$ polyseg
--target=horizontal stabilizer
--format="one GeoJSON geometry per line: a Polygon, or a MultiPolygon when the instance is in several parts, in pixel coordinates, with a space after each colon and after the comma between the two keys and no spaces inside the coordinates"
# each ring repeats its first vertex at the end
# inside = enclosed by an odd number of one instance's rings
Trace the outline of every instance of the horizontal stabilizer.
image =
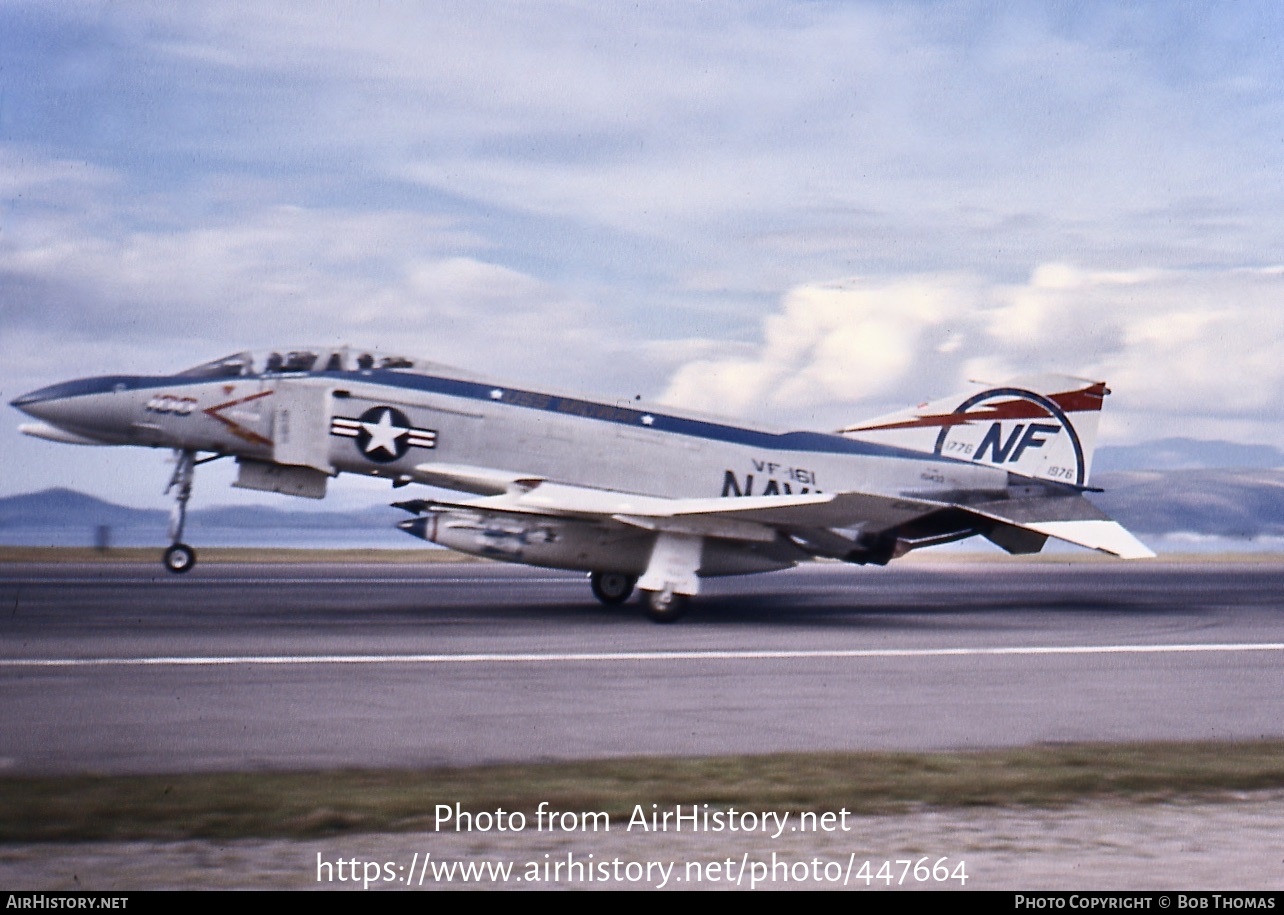
{"type": "Polygon", "coordinates": [[[1027,524],[1027,528],[1070,543],[1108,553],[1126,559],[1153,558],[1157,555],[1117,522],[1109,520],[1065,521],[1027,524]]]}
{"type": "Polygon", "coordinates": [[[1153,558],[1155,554],[1126,529],[1086,499],[1078,495],[1055,498],[1019,499],[962,507],[970,513],[1017,528],[1128,559],[1153,558]]]}

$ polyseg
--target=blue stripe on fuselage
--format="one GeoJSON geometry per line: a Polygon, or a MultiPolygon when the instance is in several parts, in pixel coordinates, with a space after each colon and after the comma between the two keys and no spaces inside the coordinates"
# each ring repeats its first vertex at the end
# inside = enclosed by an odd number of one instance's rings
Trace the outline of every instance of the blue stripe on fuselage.
{"type": "Polygon", "coordinates": [[[419,391],[593,420],[644,430],[649,430],[769,450],[869,456],[951,463],[959,463],[948,457],[812,431],[776,433],[654,411],[608,404],[477,381],[381,369],[350,371],[323,371],[217,378],[182,376],[104,376],[67,381],[34,391],[12,402],[14,406],[47,400],[104,393],[116,390],[140,390],[197,385],[314,377],[337,381],[358,381],[394,388],[419,391]]]}
{"type": "MultiPolygon", "coordinates": [[[[957,463],[951,458],[890,446],[849,439],[834,435],[812,431],[770,432],[630,407],[623,407],[492,384],[444,377],[382,370],[370,370],[358,374],[365,380],[393,387],[415,390],[602,421],[618,425],[772,450],[859,455],[957,463]],[[502,392],[499,398],[491,396],[494,391],[502,392]],[[643,422],[644,417],[652,418],[649,424],[643,422]]],[[[322,372],[315,375],[337,379],[352,378],[352,373],[322,372]]]]}

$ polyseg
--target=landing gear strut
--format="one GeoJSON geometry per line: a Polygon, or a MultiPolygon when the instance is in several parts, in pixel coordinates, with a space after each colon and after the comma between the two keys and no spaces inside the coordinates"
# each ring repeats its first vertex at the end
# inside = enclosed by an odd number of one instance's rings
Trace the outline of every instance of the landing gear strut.
{"type": "Polygon", "coordinates": [[[187,503],[190,498],[195,467],[197,462],[195,451],[175,451],[175,469],[165,492],[175,491],[175,503],[171,512],[168,533],[171,545],[163,555],[163,565],[172,573],[179,574],[187,572],[195,565],[196,559],[195,551],[189,546],[181,542],[185,524],[187,503]]]}
{"type": "Polygon", "coordinates": [[[638,584],[642,591],[647,617],[656,623],[671,623],[681,618],[689,608],[690,596],[698,592],[698,575],[703,553],[703,537],[681,533],[662,531],[658,534],[645,572],[638,584]]]}
{"type": "Polygon", "coordinates": [[[636,581],[633,577],[617,573],[592,572],[590,576],[590,583],[593,594],[603,605],[612,606],[622,604],[632,594],[636,581]]]}

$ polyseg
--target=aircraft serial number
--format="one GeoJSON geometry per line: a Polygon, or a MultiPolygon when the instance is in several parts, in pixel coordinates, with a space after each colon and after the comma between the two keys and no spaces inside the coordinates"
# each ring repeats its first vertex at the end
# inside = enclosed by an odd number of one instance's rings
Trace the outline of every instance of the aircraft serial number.
{"type": "Polygon", "coordinates": [[[162,394],[151,398],[147,403],[145,409],[150,412],[183,416],[190,415],[196,408],[199,402],[194,398],[162,394]]]}

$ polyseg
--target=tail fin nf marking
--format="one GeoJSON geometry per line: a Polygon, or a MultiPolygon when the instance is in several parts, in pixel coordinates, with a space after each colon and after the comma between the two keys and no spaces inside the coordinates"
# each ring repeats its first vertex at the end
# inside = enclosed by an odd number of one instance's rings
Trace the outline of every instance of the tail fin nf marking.
{"type": "Polygon", "coordinates": [[[1017,440],[1024,428],[1024,424],[1017,424],[1008,439],[1006,444],[1002,444],[1002,423],[994,422],[974,455],[972,460],[980,460],[984,458],[987,448],[992,450],[994,463],[1004,463],[1013,449],[1017,440]]]}
{"type": "Polygon", "coordinates": [[[1101,408],[1108,390],[1103,383],[1061,375],[1024,377],[970,395],[960,394],[839,430],[845,436],[907,448],[959,461],[999,467],[1017,475],[1083,487],[1087,485],[1101,408]]]}
{"type": "Polygon", "coordinates": [[[1062,482],[1085,486],[1087,470],[1082,443],[1067,415],[1053,400],[1031,391],[1014,388],[997,388],[968,398],[953,411],[953,415],[963,421],[943,424],[934,449],[935,454],[981,461],[989,454],[989,463],[1008,466],[1014,472],[1029,476],[1050,476],[1062,482]],[[1055,420],[1056,425],[1044,422],[1016,423],[1009,433],[1002,419],[993,421],[978,443],[976,419],[988,419],[999,415],[1055,420]],[[1066,453],[1059,436],[1063,429],[1073,453],[1066,453]],[[999,404],[986,407],[986,402],[1000,399],[999,404]],[[1056,455],[1055,463],[1049,464],[1046,458],[1056,455]]]}
{"type": "Polygon", "coordinates": [[[1041,448],[1047,439],[1035,437],[1041,434],[1058,434],[1061,430],[1061,426],[1033,423],[1028,428],[1022,423],[1017,424],[1004,444],[1002,439],[1003,429],[1001,422],[993,422],[972,459],[978,461],[984,459],[987,449],[992,450],[992,463],[1001,464],[1008,461],[1019,462],[1023,452],[1030,447],[1041,448]]]}

